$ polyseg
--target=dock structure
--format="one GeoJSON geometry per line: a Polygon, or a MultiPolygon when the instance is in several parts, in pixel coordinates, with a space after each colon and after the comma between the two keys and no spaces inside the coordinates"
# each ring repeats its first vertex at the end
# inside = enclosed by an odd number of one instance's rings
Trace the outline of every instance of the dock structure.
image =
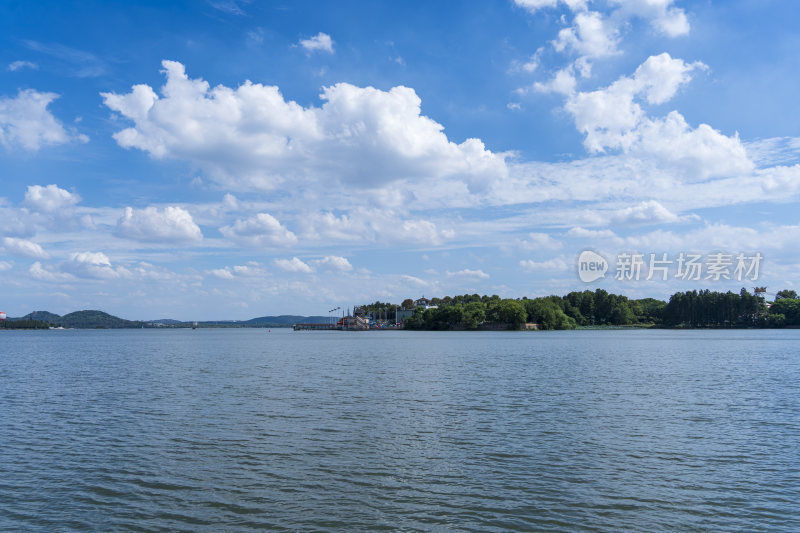
{"type": "Polygon", "coordinates": [[[328,330],[353,331],[369,330],[369,321],[361,316],[347,316],[336,323],[300,323],[292,325],[294,331],[324,331],[328,330]]]}
{"type": "Polygon", "coordinates": [[[370,324],[370,319],[366,314],[363,308],[356,307],[353,311],[353,315],[348,314],[340,319],[336,322],[322,323],[299,323],[293,325],[293,331],[324,331],[328,330],[351,331],[362,331],[371,329],[370,324]]]}
{"type": "Polygon", "coordinates": [[[300,323],[292,325],[295,331],[306,330],[338,330],[342,329],[341,325],[338,325],[334,323],[300,323]]]}

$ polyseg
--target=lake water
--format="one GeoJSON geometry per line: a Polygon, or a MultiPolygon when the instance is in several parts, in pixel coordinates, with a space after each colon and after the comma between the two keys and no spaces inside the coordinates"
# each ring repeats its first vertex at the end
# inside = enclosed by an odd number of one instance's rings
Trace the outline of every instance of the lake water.
{"type": "Polygon", "coordinates": [[[0,332],[0,531],[258,531],[262,530],[553,531],[800,531],[800,331],[352,332],[299,332],[257,329],[0,332]]]}

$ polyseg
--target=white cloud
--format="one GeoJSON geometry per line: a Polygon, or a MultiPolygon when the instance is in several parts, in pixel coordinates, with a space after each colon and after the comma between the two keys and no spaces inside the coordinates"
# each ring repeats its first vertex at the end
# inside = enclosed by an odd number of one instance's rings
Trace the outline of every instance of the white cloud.
{"type": "Polygon", "coordinates": [[[53,213],[62,212],[71,208],[81,200],[80,196],[60,188],[56,184],[51,184],[46,186],[34,185],[28,186],[25,196],[25,204],[36,211],[46,213],[53,213]]]}
{"type": "MultiPolygon", "coordinates": [[[[638,17],[649,21],[653,28],[660,33],[670,37],[675,37],[688,34],[690,30],[690,25],[683,9],[672,6],[675,0],[609,0],[609,4],[618,6],[611,13],[610,18],[614,19],[617,25],[622,25],[630,18],[638,17]]],[[[559,5],[559,0],[514,0],[516,4],[533,13],[544,8],[553,8],[559,5]]],[[[561,0],[571,11],[579,14],[585,14],[588,3],[592,0],[561,0]]]]}
{"type": "Polygon", "coordinates": [[[621,238],[610,229],[592,230],[580,227],[576,227],[571,229],[567,232],[567,236],[577,238],[586,239],[609,240],[615,242],[621,242],[621,238]]]}
{"type": "Polygon", "coordinates": [[[188,79],[180,62],[163,61],[167,81],[160,98],[148,85],[136,85],[128,94],[102,93],[106,106],[134,122],[134,126],[113,134],[120,147],[142,149],[157,158],[174,158],[188,160],[204,168],[211,177],[232,188],[269,190],[288,180],[297,188],[324,180],[327,186],[336,181],[354,183],[365,188],[376,188],[395,180],[426,182],[439,179],[460,179],[475,188],[486,187],[488,182],[505,177],[507,173],[504,157],[487,150],[479,139],[468,139],[459,144],[449,141],[440,124],[421,114],[421,101],[413,89],[400,86],[387,91],[341,83],[323,88],[320,98],[325,102],[321,107],[304,107],[284,99],[277,87],[247,82],[235,89],[219,86],[212,88],[202,79],[188,79]]]}
{"type": "Polygon", "coordinates": [[[649,201],[644,201],[636,205],[616,211],[611,217],[611,221],[617,224],[645,224],[668,223],[676,222],[681,219],[654,199],[649,201]]]}
{"type": "Polygon", "coordinates": [[[684,174],[695,179],[703,179],[714,177],[742,175],[751,172],[754,166],[747,156],[747,151],[740,141],[738,134],[728,137],[705,123],[693,129],[681,114],[673,110],[663,119],[645,119],[633,133],[637,136],[630,149],[634,152],[646,156],[653,156],[661,160],[670,162],[679,168],[684,170],[684,174]]]}
{"type": "Polygon", "coordinates": [[[399,276],[404,283],[414,285],[420,287],[426,287],[430,285],[429,283],[417,277],[409,275],[403,275],[399,276]]]}
{"type": "Polygon", "coordinates": [[[308,39],[301,39],[298,44],[307,51],[310,52],[320,51],[330,53],[334,53],[333,42],[330,35],[320,32],[318,34],[308,39]]]}
{"type": "Polygon", "coordinates": [[[38,244],[31,241],[12,237],[5,237],[2,241],[3,247],[8,254],[41,259],[45,259],[49,257],[49,254],[38,244]]]}
{"type": "Polygon", "coordinates": [[[8,261],[0,261],[0,272],[9,270],[13,267],[13,263],[8,261]]]}
{"type": "MultiPolygon", "coordinates": [[[[658,33],[671,37],[688,34],[690,28],[688,20],[683,10],[672,6],[673,0],[610,0],[611,6],[615,8],[604,14],[599,11],[588,10],[589,0],[564,0],[563,2],[574,14],[571,25],[560,30],[556,38],[551,42],[556,52],[573,52],[578,57],[549,82],[535,84],[533,89],[549,92],[564,92],[569,86],[569,77],[565,74],[577,72],[585,79],[591,75],[592,61],[620,54],[618,46],[621,41],[623,32],[631,27],[629,21],[634,18],[642,18],[649,21],[651,25],[658,33]]],[[[514,0],[532,14],[540,9],[555,7],[559,4],[558,0],[514,0]]],[[[566,22],[566,17],[562,15],[562,22],[566,22]]]]}
{"type": "Polygon", "coordinates": [[[532,232],[529,233],[527,238],[520,243],[520,247],[524,249],[543,250],[553,250],[560,249],[564,246],[561,242],[554,239],[549,235],[545,233],[532,232]]]}
{"type": "Polygon", "coordinates": [[[253,247],[278,246],[287,246],[297,243],[297,236],[284,226],[274,217],[268,213],[259,213],[249,218],[236,220],[233,225],[221,227],[220,232],[228,238],[245,245],[253,247]]]}
{"type": "Polygon", "coordinates": [[[351,271],[353,268],[349,261],[345,257],[337,256],[326,256],[324,258],[312,261],[312,263],[324,269],[333,270],[342,272],[351,271]]]}
{"type": "Polygon", "coordinates": [[[564,271],[569,269],[569,266],[563,258],[560,257],[540,262],[538,262],[531,260],[523,260],[519,262],[521,268],[526,271],[530,272],[549,271],[564,271]]]}
{"type": "Polygon", "coordinates": [[[305,231],[304,236],[311,240],[338,241],[362,243],[367,242],[378,242],[382,244],[409,244],[436,245],[453,238],[455,234],[452,229],[441,227],[433,221],[417,218],[405,218],[409,215],[387,209],[359,208],[349,213],[339,215],[329,212],[315,213],[304,218],[305,231]]]}
{"type": "Polygon", "coordinates": [[[612,4],[620,5],[619,14],[628,17],[640,17],[649,20],[652,26],[659,32],[669,37],[675,37],[688,34],[690,30],[690,25],[683,9],[672,6],[674,0],[610,0],[612,4]]]}
{"type": "Polygon", "coordinates": [[[544,51],[544,47],[541,47],[526,60],[522,61],[515,60],[511,63],[510,72],[522,72],[530,74],[536,71],[539,67],[541,63],[541,57],[544,51]]]}
{"type": "Polygon", "coordinates": [[[284,270],[289,272],[306,273],[310,273],[313,271],[311,267],[298,258],[294,256],[291,260],[283,259],[277,259],[273,261],[276,266],[284,270]]]}
{"type": "Polygon", "coordinates": [[[62,125],[47,109],[48,105],[59,96],[55,93],[41,92],[32,89],[20,90],[15,98],[0,97],[0,144],[9,150],[18,147],[34,152],[44,145],[62,144],[75,140],[82,142],[88,142],[88,137],[69,132],[62,125]]]}
{"type": "Polygon", "coordinates": [[[633,76],[622,76],[608,87],[589,92],[577,92],[569,95],[564,107],[573,117],[577,129],[586,135],[584,144],[590,152],[602,152],[609,148],[622,150],[644,158],[653,158],[673,165],[695,179],[741,174],[753,170],[753,165],[737,135],[729,138],[705,124],[692,129],[679,112],[673,111],[663,118],[649,118],[637,99],[652,104],[663,104],[672,98],[680,88],[691,80],[691,71],[706,68],[700,61],[690,64],[664,53],[649,58],[637,68],[633,76]]]}
{"type": "Polygon", "coordinates": [[[590,59],[606,57],[618,54],[617,45],[619,41],[619,32],[615,25],[604,18],[602,14],[592,11],[577,13],[574,18],[574,23],[572,27],[562,29],[553,43],[555,50],[561,52],[570,48],[582,57],[590,59]]]}
{"type": "Polygon", "coordinates": [[[147,262],[142,261],[125,267],[118,267],[116,270],[120,275],[132,280],[144,280],[154,282],[167,282],[171,284],[179,283],[188,279],[185,275],[183,278],[163,267],[154,265],[147,262]]]}
{"type": "Polygon", "coordinates": [[[29,268],[29,274],[35,279],[48,282],[60,282],[74,280],[74,276],[69,274],[50,270],[46,268],[39,261],[35,261],[29,268]]]}
{"type": "Polygon", "coordinates": [[[256,262],[249,262],[245,265],[227,266],[223,268],[210,270],[206,272],[218,278],[229,280],[247,278],[261,278],[269,276],[269,272],[260,264],[256,262]]]}
{"type": "Polygon", "coordinates": [[[585,145],[587,149],[593,152],[599,152],[608,147],[617,148],[628,147],[633,143],[635,136],[630,133],[644,120],[644,111],[640,105],[633,101],[635,97],[644,95],[649,102],[660,104],[670,99],[680,87],[691,80],[690,73],[701,64],[687,64],[664,53],[658,56],[652,56],[639,66],[632,77],[623,76],[608,87],[590,92],[580,92],[571,94],[564,107],[574,118],[576,127],[586,135],[585,145]]]}
{"type": "Polygon", "coordinates": [[[549,93],[552,92],[565,95],[569,95],[574,93],[577,83],[573,73],[573,69],[571,65],[557,71],[555,75],[547,82],[534,82],[533,89],[539,92],[549,93]]]}
{"type": "Polygon", "coordinates": [[[479,269],[475,270],[471,269],[464,269],[456,272],[446,271],[445,273],[447,277],[458,277],[480,279],[487,279],[491,276],[479,269]]]}
{"type": "Polygon", "coordinates": [[[221,279],[226,279],[231,280],[235,278],[233,273],[228,267],[221,269],[214,269],[207,272],[221,279]]]}
{"type": "Polygon", "coordinates": [[[24,60],[18,60],[14,61],[8,65],[7,69],[12,72],[26,68],[29,68],[34,70],[38,70],[38,65],[32,62],[24,60]]]}
{"type": "Polygon", "coordinates": [[[80,278],[95,279],[114,279],[120,277],[120,273],[112,267],[110,260],[103,252],[77,252],[71,254],[68,260],[61,264],[62,271],[80,278]]]}
{"type": "Polygon", "coordinates": [[[202,233],[189,212],[182,207],[169,206],[162,209],[152,206],[143,209],[125,208],[123,216],[118,220],[114,232],[115,236],[144,242],[161,243],[193,243],[201,241],[203,237],[202,233]]]}
{"type": "Polygon", "coordinates": [[[533,13],[542,8],[552,8],[557,6],[561,2],[568,6],[571,10],[575,11],[585,9],[586,5],[589,0],[513,0],[517,5],[524,8],[530,12],[533,13]]]}

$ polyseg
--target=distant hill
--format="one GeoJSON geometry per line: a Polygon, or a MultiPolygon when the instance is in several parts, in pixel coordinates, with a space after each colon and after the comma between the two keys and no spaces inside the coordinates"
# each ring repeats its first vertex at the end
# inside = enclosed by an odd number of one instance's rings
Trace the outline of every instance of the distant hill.
{"type": "Polygon", "coordinates": [[[246,325],[256,325],[289,326],[299,323],[326,323],[332,320],[327,316],[308,316],[286,315],[281,315],[279,316],[267,316],[254,318],[240,323],[246,325]]]}
{"type": "MultiPolygon", "coordinates": [[[[19,318],[11,318],[7,320],[28,320],[46,322],[53,326],[62,326],[66,328],[87,329],[107,328],[111,329],[153,327],[188,327],[192,325],[192,321],[181,321],[173,319],[161,319],[149,321],[133,321],[120,318],[99,310],[84,310],[66,314],[62,316],[46,311],[35,311],[19,318]]],[[[248,320],[232,320],[202,321],[197,324],[201,327],[289,327],[297,323],[327,323],[333,319],[328,316],[279,315],[258,317],[248,320]]]]}
{"type": "Polygon", "coordinates": [[[46,311],[34,311],[21,318],[23,319],[30,320],[34,320],[46,322],[53,324],[62,317],[59,315],[46,311]]]}
{"type": "Polygon", "coordinates": [[[62,316],[46,311],[34,311],[20,318],[9,319],[9,321],[36,321],[50,324],[52,326],[62,326],[66,328],[91,329],[104,328],[118,329],[121,328],[140,328],[145,323],[138,321],[131,321],[120,318],[98,310],[85,310],[70,313],[62,316]]]}
{"type": "Polygon", "coordinates": [[[123,319],[98,310],[86,310],[84,311],[79,311],[67,314],[59,318],[58,322],[65,327],[78,328],[110,328],[114,329],[121,328],[126,328],[141,327],[142,323],[123,319]]]}
{"type": "Polygon", "coordinates": [[[105,328],[115,329],[122,328],[135,328],[142,327],[143,323],[141,322],[125,320],[101,311],[95,310],[86,310],[69,313],[58,318],[52,322],[55,325],[61,325],[68,328],[90,329],[105,328]]]}

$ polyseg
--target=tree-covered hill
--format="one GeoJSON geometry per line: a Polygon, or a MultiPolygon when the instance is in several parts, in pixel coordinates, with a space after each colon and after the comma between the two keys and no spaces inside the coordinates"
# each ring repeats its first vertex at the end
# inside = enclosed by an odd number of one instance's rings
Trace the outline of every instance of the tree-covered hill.
{"type": "Polygon", "coordinates": [[[21,318],[28,320],[34,320],[43,322],[47,322],[52,324],[61,318],[60,315],[55,314],[47,311],[34,311],[21,318]]]}
{"type": "Polygon", "coordinates": [[[147,327],[145,323],[138,321],[131,321],[120,318],[98,310],[85,310],[70,313],[62,316],[52,322],[53,325],[59,325],[67,328],[90,329],[106,328],[113,329],[147,327]]]}

